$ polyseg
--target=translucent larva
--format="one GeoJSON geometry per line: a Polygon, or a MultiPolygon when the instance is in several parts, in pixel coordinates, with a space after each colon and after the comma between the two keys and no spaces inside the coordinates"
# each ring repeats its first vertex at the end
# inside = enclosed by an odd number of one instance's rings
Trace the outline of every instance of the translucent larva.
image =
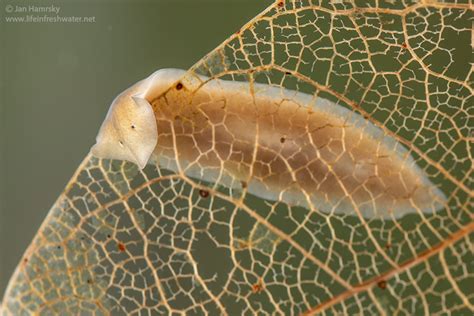
{"type": "Polygon", "coordinates": [[[125,91],[114,100],[97,137],[92,153],[98,157],[132,161],[142,168],[149,162],[158,162],[161,167],[184,173],[188,176],[235,189],[239,188],[264,199],[283,202],[293,206],[302,206],[328,213],[360,215],[366,217],[396,218],[414,212],[433,213],[446,204],[446,196],[432,184],[405,148],[392,137],[358,114],[330,101],[302,93],[268,85],[243,83],[208,78],[200,76],[186,82],[176,82],[185,75],[185,70],[167,69],[159,71],[125,91]]]}

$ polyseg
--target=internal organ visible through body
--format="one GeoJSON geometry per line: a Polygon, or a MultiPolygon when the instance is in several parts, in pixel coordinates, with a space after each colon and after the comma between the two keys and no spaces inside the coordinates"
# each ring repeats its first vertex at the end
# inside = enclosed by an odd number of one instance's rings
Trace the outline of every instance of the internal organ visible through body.
{"type": "Polygon", "coordinates": [[[341,213],[370,217],[397,218],[407,213],[419,212],[430,213],[442,207],[445,202],[444,194],[431,183],[401,144],[355,112],[327,100],[301,93],[261,84],[254,84],[252,90],[249,83],[239,83],[213,79],[195,91],[187,88],[186,84],[178,83],[164,94],[156,95],[150,90],[146,97],[152,105],[157,121],[158,139],[156,148],[152,157],[166,167],[176,171],[181,170],[187,175],[229,187],[236,187],[240,185],[250,193],[269,200],[307,207],[327,213],[341,213]]]}

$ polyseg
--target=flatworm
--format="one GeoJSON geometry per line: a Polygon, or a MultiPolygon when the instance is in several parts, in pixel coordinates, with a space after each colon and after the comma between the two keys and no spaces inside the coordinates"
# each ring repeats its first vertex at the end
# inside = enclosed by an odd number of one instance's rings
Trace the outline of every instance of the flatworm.
{"type": "Polygon", "coordinates": [[[291,206],[302,206],[328,213],[360,215],[366,217],[396,218],[415,212],[432,213],[444,207],[447,198],[426,176],[403,145],[357,113],[326,99],[265,84],[228,81],[200,76],[190,77],[185,71],[176,69],[163,69],[128,89],[115,99],[101,128],[92,152],[97,157],[132,161],[142,168],[149,162],[157,163],[162,167],[202,180],[234,189],[240,189],[267,200],[283,202],[291,206]]]}

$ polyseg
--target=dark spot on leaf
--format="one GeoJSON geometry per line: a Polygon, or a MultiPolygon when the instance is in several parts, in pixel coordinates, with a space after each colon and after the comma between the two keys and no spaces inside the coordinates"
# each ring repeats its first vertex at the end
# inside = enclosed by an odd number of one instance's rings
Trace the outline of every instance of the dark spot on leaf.
{"type": "Polygon", "coordinates": [[[124,244],[122,243],[118,243],[118,249],[122,252],[124,252],[126,248],[124,244]]]}
{"type": "Polygon", "coordinates": [[[407,48],[407,44],[404,42],[403,44],[402,42],[402,47],[406,49],[407,48]]]}
{"type": "Polygon", "coordinates": [[[107,238],[110,238],[112,236],[109,234],[107,234],[107,238]]]}
{"type": "Polygon", "coordinates": [[[286,75],[291,75],[291,73],[289,72],[285,72],[286,75]]]}
{"type": "Polygon", "coordinates": [[[252,285],[252,291],[254,294],[259,293],[263,290],[263,286],[260,280],[258,283],[252,285]]]}
{"type": "Polygon", "coordinates": [[[93,282],[91,279],[87,279],[87,283],[90,284],[94,283],[93,282]]]}
{"type": "Polygon", "coordinates": [[[23,261],[25,263],[29,262],[28,261],[28,258],[24,258],[23,261]]]}
{"type": "Polygon", "coordinates": [[[242,188],[247,188],[247,184],[248,186],[247,182],[243,181],[241,181],[241,184],[242,188]]]}
{"type": "Polygon", "coordinates": [[[179,90],[181,90],[183,88],[183,84],[180,82],[179,81],[176,85],[176,89],[179,90]]]}
{"type": "Polygon", "coordinates": [[[133,129],[135,129],[135,125],[132,124],[131,127],[133,129]]]}
{"type": "Polygon", "coordinates": [[[387,285],[387,282],[384,280],[382,280],[377,283],[377,284],[380,289],[386,289],[387,285]]]}
{"type": "Polygon", "coordinates": [[[61,249],[61,246],[59,245],[58,244],[57,249],[61,249]]]}
{"type": "Polygon", "coordinates": [[[283,7],[284,3],[284,1],[280,1],[276,4],[280,7],[283,7]]]}
{"type": "Polygon", "coordinates": [[[200,191],[199,189],[199,194],[201,197],[206,198],[209,196],[209,191],[201,189],[200,191]]]}
{"type": "Polygon", "coordinates": [[[281,137],[280,140],[280,141],[282,144],[286,141],[285,137],[281,137]]]}

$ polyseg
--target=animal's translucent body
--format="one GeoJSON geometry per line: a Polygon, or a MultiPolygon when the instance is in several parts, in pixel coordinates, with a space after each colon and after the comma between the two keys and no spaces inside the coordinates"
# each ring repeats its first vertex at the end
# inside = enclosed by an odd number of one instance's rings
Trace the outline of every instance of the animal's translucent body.
{"type": "Polygon", "coordinates": [[[358,114],[330,101],[302,93],[268,85],[226,81],[199,76],[190,81],[194,87],[199,85],[198,89],[190,89],[187,82],[177,82],[186,73],[182,70],[166,69],[159,71],[125,91],[114,101],[102,126],[92,151],[97,157],[130,160],[143,168],[147,162],[157,162],[163,167],[213,183],[236,189],[246,190],[250,193],[269,200],[316,209],[328,213],[350,214],[368,217],[396,218],[409,213],[418,212],[431,213],[443,207],[446,199],[443,193],[432,184],[404,147],[393,138],[358,114]]]}

